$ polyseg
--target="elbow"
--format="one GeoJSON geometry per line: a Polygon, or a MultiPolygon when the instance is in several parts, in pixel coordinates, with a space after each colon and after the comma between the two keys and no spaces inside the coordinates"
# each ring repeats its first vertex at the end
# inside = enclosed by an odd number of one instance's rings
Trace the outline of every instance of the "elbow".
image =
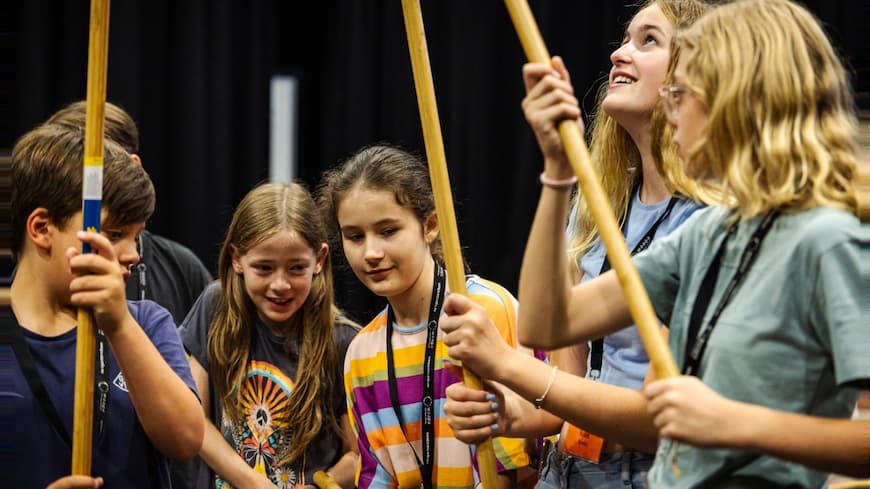
{"type": "Polygon", "coordinates": [[[160,443],[154,441],[155,445],[162,454],[168,458],[178,461],[184,461],[189,460],[198,455],[202,447],[205,433],[204,422],[204,417],[197,408],[197,416],[193,417],[191,416],[183,417],[185,423],[177,423],[172,431],[171,435],[160,443]]]}
{"type": "Polygon", "coordinates": [[[163,452],[169,458],[179,461],[185,461],[194,458],[201,450],[203,439],[203,434],[200,430],[198,434],[192,430],[185,430],[190,432],[175,440],[172,447],[163,452]]]}
{"type": "Polygon", "coordinates": [[[560,348],[557,344],[554,338],[546,334],[542,331],[532,331],[531,328],[524,328],[520,327],[518,330],[518,340],[520,344],[531,349],[548,351],[560,348]]]}
{"type": "Polygon", "coordinates": [[[518,338],[521,345],[536,350],[550,351],[556,349],[556,348],[552,346],[552,342],[548,341],[540,335],[524,334],[520,333],[518,338]]]}
{"type": "Polygon", "coordinates": [[[527,347],[540,350],[554,350],[572,345],[576,342],[571,341],[570,334],[569,317],[567,313],[567,305],[560,302],[548,309],[539,307],[524,307],[521,302],[517,317],[517,337],[520,343],[527,347]]]}
{"type": "Polygon", "coordinates": [[[529,318],[523,317],[521,306],[517,324],[517,338],[519,343],[526,347],[538,350],[551,350],[559,348],[555,344],[555,338],[548,332],[552,330],[545,326],[551,323],[545,318],[540,315],[534,318],[529,318]]]}

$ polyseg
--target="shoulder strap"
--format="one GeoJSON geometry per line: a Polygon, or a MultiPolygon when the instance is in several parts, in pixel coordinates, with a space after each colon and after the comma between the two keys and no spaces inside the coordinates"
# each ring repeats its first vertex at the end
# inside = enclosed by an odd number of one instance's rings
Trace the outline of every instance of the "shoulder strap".
{"type": "Polygon", "coordinates": [[[26,343],[23,333],[12,312],[11,308],[3,305],[0,309],[0,344],[7,344],[11,345],[24,376],[34,396],[41,406],[46,416],[57,433],[70,448],[72,444],[70,436],[63,424],[57,411],[50,399],[38,373],[35,363],[29,348],[26,343]]]}

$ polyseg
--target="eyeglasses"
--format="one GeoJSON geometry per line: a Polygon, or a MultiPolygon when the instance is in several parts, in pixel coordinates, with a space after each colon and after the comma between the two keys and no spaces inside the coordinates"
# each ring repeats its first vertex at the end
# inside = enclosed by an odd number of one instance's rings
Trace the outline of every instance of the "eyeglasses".
{"type": "Polygon", "coordinates": [[[686,88],[680,85],[672,84],[661,87],[659,93],[662,100],[666,115],[669,121],[675,122],[679,112],[679,106],[681,102],[682,96],[687,90],[686,88]]]}

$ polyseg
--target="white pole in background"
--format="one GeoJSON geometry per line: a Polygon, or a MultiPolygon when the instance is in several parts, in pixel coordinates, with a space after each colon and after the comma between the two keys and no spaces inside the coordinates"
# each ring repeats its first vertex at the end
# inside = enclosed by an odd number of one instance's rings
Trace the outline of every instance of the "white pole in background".
{"type": "Polygon", "coordinates": [[[288,182],[297,178],[296,155],[297,129],[296,131],[297,119],[296,114],[298,81],[295,76],[285,75],[276,75],[271,78],[270,115],[270,166],[269,181],[274,182],[288,182]]]}

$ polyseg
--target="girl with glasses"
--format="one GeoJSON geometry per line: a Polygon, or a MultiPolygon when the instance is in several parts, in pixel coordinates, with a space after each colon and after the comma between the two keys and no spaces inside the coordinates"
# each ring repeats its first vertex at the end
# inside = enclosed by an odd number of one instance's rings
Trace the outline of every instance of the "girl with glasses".
{"type": "MultiPolygon", "coordinates": [[[[802,7],[785,0],[741,0],[715,8],[692,26],[674,34],[668,82],[685,89],[671,116],[675,140],[688,174],[703,187],[722,193],[722,204],[698,211],[674,234],[657,242],[633,259],[658,316],[670,327],[670,347],[684,376],[653,382],[644,389],[648,414],[623,426],[626,438],[653,427],[662,438],[649,479],[650,488],[741,487],[822,487],[828,471],[863,477],[870,475],[867,446],[870,422],[848,419],[860,388],[870,388],[870,330],[870,268],[870,227],[866,222],[869,210],[859,202],[855,111],[847,75],[817,20],[802,7]]],[[[567,217],[562,207],[542,198],[530,238],[521,276],[520,299],[526,301],[533,287],[556,286],[546,319],[535,324],[520,322],[521,331],[537,331],[531,346],[565,346],[623,329],[631,322],[626,302],[613,272],[571,288],[566,275],[560,229],[552,223],[567,217]]],[[[541,395],[548,369],[512,358],[504,347],[496,353],[497,362],[475,352],[474,346],[492,337],[466,301],[451,296],[446,305],[449,318],[442,323],[451,354],[480,375],[503,382],[528,400],[541,395]]],[[[556,371],[549,380],[543,407],[569,419],[580,417],[582,408],[569,396],[582,390],[578,381],[556,371]]],[[[477,403],[462,403],[464,426],[483,434],[499,413],[473,418],[487,411],[477,403]]],[[[552,167],[554,179],[568,171],[561,166],[552,167]]],[[[610,401],[637,402],[614,394],[610,401]]],[[[606,421],[607,411],[591,412],[606,421]]]]}
{"type": "MultiPolygon", "coordinates": [[[[619,219],[629,250],[640,253],[651,241],[671,233],[700,206],[687,196],[695,193],[691,182],[681,176],[677,156],[655,121],[663,119],[658,92],[665,79],[670,56],[669,43],[675,25],[694,21],[703,13],[706,4],[696,1],[653,0],[644,2],[626,28],[621,45],[609,55],[612,64],[607,83],[600,88],[597,110],[592,121],[592,159],[603,181],[606,192],[619,219]]],[[[657,438],[652,430],[634,440],[618,440],[610,427],[599,427],[596,421],[581,419],[577,426],[564,422],[554,415],[540,420],[540,425],[526,428],[544,434],[561,433],[555,448],[548,456],[538,488],[575,487],[617,488],[642,487],[644,477],[652,463],[657,438]]],[[[574,184],[557,128],[559,121],[581,117],[564,62],[556,56],[552,65],[527,64],[522,71],[527,93],[522,105],[527,120],[533,129],[545,159],[542,199],[558,199],[563,208],[574,184]]],[[[636,329],[632,327],[593,341],[551,353],[551,362],[563,370],[599,383],[634,390],[637,398],[650,362],[636,329]]],[[[589,281],[611,267],[584,195],[578,193],[572,201],[566,234],[568,265],[575,281],[589,281]]],[[[548,305],[554,298],[533,296],[526,290],[527,304],[540,304],[542,308],[520,308],[520,321],[529,324],[548,319],[548,305]]],[[[577,402],[591,403],[589,413],[601,408],[599,398],[583,396],[577,402]]],[[[535,341],[536,331],[525,329],[523,341],[535,341]]],[[[615,428],[620,424],[616,419],[631,415],[631,409],[621,414],[614,413],[615,428]]],[[[552,222],[561,227],[565,218],[552,222]]],[[[640,402],[637,411],[644,410],[640,402]]]]}

